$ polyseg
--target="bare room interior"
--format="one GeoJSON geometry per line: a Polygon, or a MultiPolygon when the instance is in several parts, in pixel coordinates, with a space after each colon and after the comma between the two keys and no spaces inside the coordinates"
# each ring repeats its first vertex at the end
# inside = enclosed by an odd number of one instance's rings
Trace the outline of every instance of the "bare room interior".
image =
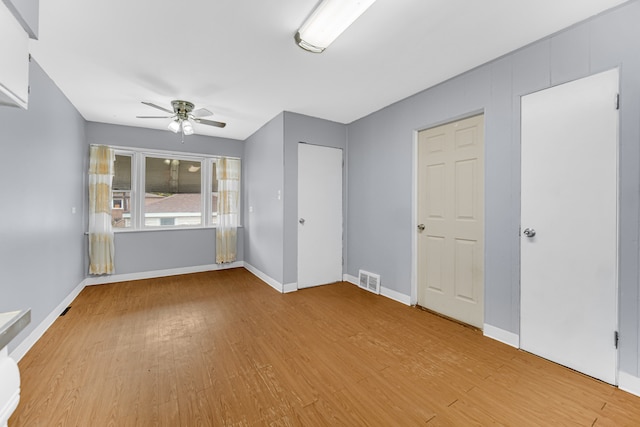
{"type": "Polygon", "coordinates": [[[163,1],[3,0],[0,4],[0,125],[4,159],[0,174],[4,196],[0,219],[0,427],[34,426],[449,425],[637,425],[640,415],[640,54],[640,0],[537,1],[401,0],[195,1],[179,3],[163,1]]]}

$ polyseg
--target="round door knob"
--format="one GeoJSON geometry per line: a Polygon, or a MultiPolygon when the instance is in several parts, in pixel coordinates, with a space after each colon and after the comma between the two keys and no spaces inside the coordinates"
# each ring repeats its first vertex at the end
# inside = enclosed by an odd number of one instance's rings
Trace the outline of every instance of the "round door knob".
{"type": "Polygon", "coordinates": [[[425,225],[423,224],[419,224],[417,227],[420,232],[424,231],[425,229],[425,225]]]}
{"type": "Polygon", "coordinates": [[[305,220],[304,218],[300,218],[299,221],[300,224],[303,225],[305,224],[305,220]]]}
{"type": "Polygon", "coordinates": [[[526,237],[531,238],[535,236],[536,235],[536,231],[534,229],[530,228],[525,228],[523,231],[523,233],[526,237]]]}

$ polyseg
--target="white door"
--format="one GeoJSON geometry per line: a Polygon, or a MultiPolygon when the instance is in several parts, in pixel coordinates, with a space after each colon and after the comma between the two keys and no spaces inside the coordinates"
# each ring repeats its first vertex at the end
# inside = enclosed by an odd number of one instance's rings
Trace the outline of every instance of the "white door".
{"type": "Polygon", "coordinates": [[[520,338],[521,348],[611,384],[616,383],[617,357],[614,336],[617,326],[617,114],[618,71],[612,70],[525,96],[522,100],[521,282],[521,315],[520,338]]]}
{"type": "Polygon", "coordinates": [[[342,235],[343,231],[342,216],[342,175],[343,161],[341,149],[299,143],[298,149],[298,288],[308,287],[342,281],[342,235]]]}
{"type": "Polygon", "coordinates": [[[482,329],[484,318],[484,200],[484,139],[483,116],[480,115],[419,132],[418,140],[418,304],[429,309],[482,329]]]}

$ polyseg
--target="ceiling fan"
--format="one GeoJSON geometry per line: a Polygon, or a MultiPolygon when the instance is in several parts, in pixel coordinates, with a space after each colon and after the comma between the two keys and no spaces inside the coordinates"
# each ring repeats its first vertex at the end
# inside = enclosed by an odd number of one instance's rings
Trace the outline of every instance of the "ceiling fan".
{"type": "Polygon", "coordinates": [[[213,115],[212,111],[202,108],[194,110],[194,104],[190,102],[182,100],[173,100],[171,103],[173,111],[149,102],[142,101],[142,103],[170,114],[169,116],[135,116],[138,118],[169,118],[173,119],[168,126],[168,129],[176,133],[181,130],[183,135],[190,135],[194,133],[192,121],[196,123],[223,128],[227,125],[225,123],[202,118],[213,115]]]}

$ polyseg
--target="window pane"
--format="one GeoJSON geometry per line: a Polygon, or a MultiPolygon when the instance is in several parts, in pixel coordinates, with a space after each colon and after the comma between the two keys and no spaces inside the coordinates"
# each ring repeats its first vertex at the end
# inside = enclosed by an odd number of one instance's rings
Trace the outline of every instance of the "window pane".
{"type": "Polygon", "coordinates": [[[114,175],[112,183],[112,226],[115,228],[127,228],[132,226],[131,221],[131,178],[132,174],[131,170],[132,158],[130,155],[121,155],[115,154],[114,175]]]}
{"type": "Polygon", "coordinates": [[[132,157],[129,155],[120,155],[116,154],[115,159],[114,167],[115,171],[114,177],[112,183],[112,190],[122,190],[131,191],[131,175],[132,177],[131,169],[132,157]]]}
{"type": "Polygon", "coordinates": [[[145,226],[163,226],[172,225],[179,226],[200,225],[202,221],[201,208],[202,204],[201,191],[201,161],[196,161],[167,158],[145,157],[145,226]]]}

